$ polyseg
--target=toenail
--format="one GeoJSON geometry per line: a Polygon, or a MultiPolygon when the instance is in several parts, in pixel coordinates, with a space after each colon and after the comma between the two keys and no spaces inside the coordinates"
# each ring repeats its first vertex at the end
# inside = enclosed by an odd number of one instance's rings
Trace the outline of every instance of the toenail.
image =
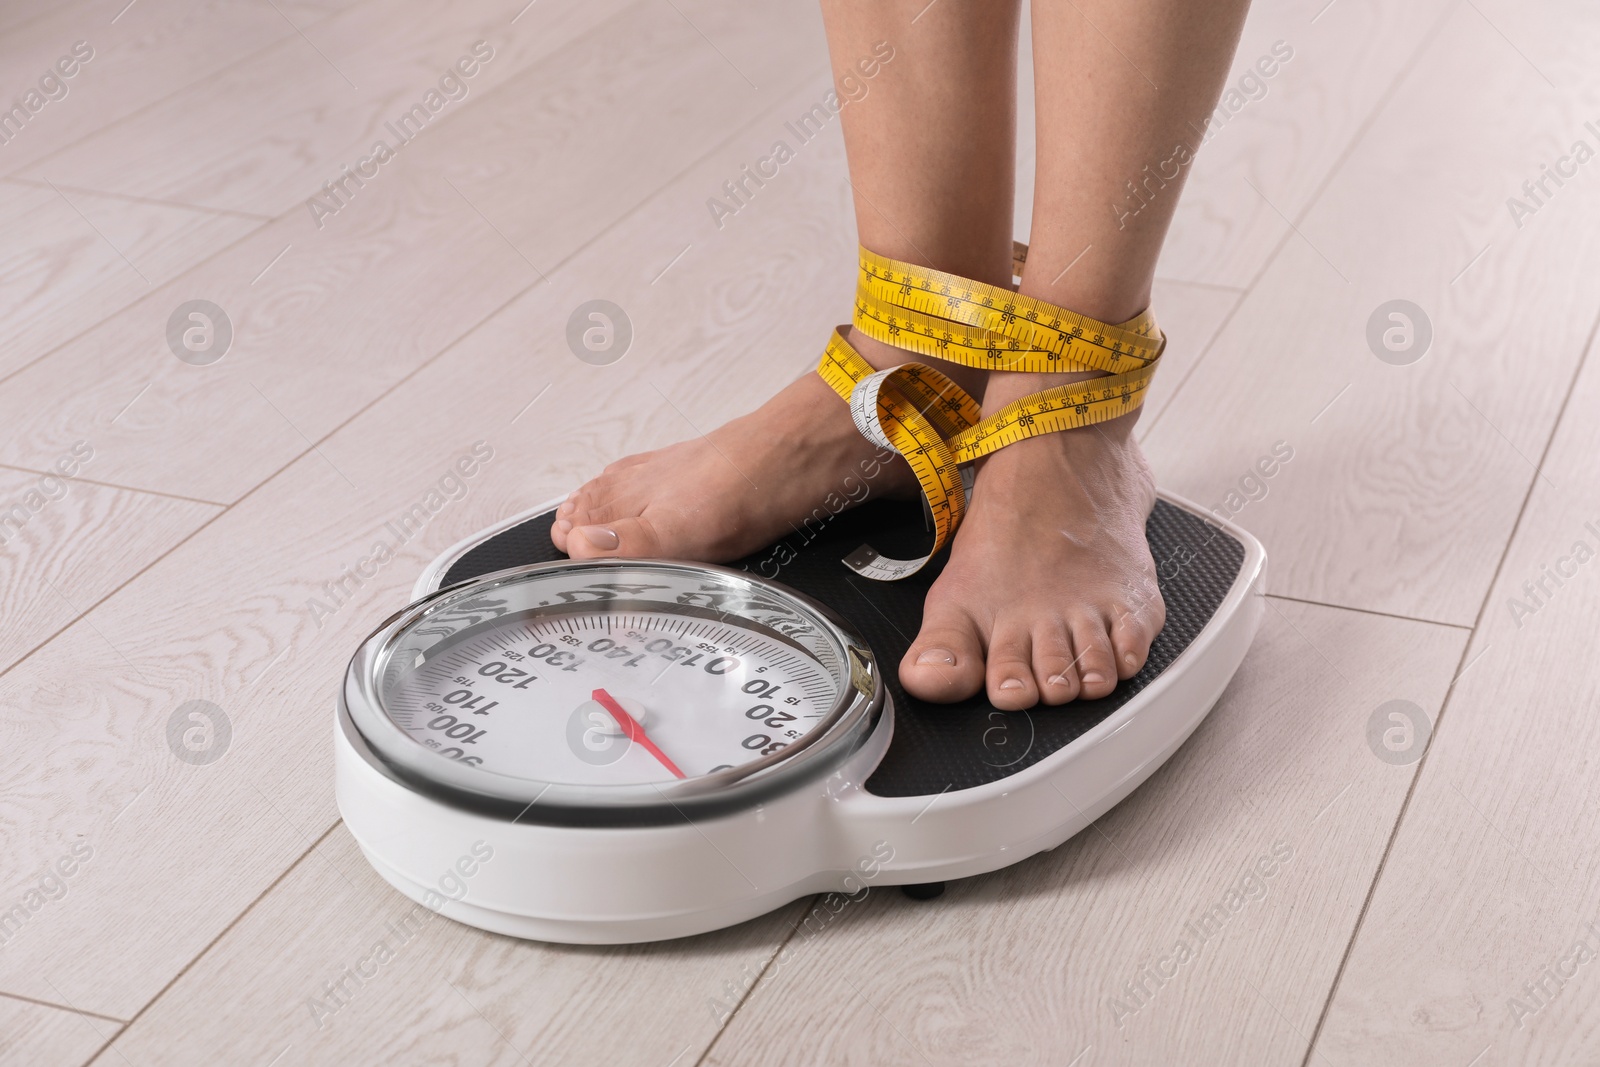
{"type": "Polygon", "coordinates": [[[557,508],[557,515],[569,515],[575,512],[576,508],[575,502],[570,497],[557,508]]]}
{"type": "Polygon", "coordinates": [[[1081,677],[1082,681],[1085,685],[1095,685],[1104,681],[1104,677],[1097,672],[1085,672],[1081,677]]]}
{"type": "Polygon", "coordinates": [[[566,519],[557,519],[553,525],[553,529],[562,533],[566,533],[571,530],[573,525],[571,521],[566,519]]]}
{"type": "Polygon", "coordinates": [[[587,541],[595,548],[603,550],[611,550],[618,547],[620,540],[616,532],[609,528],[602,526],[585,526],[578,529],[587,541]]]}
{"type": "Polygon", "coordinates": [[[940,648],[929,648],[920,653],[917,659],[917,663],[922,664],[954,666],[956,662],[956,658],[953,653],[946,649],[940,648]]]}
{"type": "Polygon", "coordinates": [[[1137,663],[1137,658],[1133,653],[1129,653],[1124,656],[1124,661],[1128,667],[1133,668],[1137,663]]]}
{"type": "Polygon", "coordinates": [[[1024,683],[1020,680],[1015,678],[1008,678],[1000,684],[999,689],[1003,691],[1019,689],[1023,688],[1024,683]]]}
{"type": "Polygon", "coordinates": [[[1048,679],[1049,684],[1056,685],[1068,685],[1069,681],[1068,677],[1064,672],[1056,675],[1048,679]]]}

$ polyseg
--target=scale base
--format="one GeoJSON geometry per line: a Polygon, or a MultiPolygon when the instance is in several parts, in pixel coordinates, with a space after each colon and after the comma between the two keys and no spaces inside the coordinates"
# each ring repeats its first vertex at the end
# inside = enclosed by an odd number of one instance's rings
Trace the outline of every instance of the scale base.
{"type": "MultiPolygon", "coordinates": [[[[925,705],[901,691],[893,670],[920,625],[922,598],[941,561],[905,582],[875,583],[852,574],[839,561],[867,541],[890,555],[909,555],[925,531],[916,505],[878,502],[835,516],[801,544],[797,537],[742,562],[746,568],[820,600],[858,627],[885,669],[889,706],[865,744],[831,775],[734,814],[679,824],[644,826],[557,826],[466,811],[408,787],[371,752],[346,717],[336,729],[337,794],[342,816],[376,870],[407,896],[469,925],[512,936],[567,943],[631,943],[687,936],[742,922],[807,895],[899,885],[918,900],[935,896],[941,883],[999,869],[1059,845],[1090,825],[1156,771],[1201,723],[1245,657],[1263,610],[1265,552],[1249,533],[1165,494],[1146,525],[1169,617],[1144,669],[1105,699],[1007,713],[976,698],[952,705],[925,705]],[[493,849],[460,896],[445,900],[435,888],[465,853],[493,849]]],[[[416,595],[509,567],[562,558],[548,540],[553,504],[508,520],[450,549],[423,573],[416,595]]]]}

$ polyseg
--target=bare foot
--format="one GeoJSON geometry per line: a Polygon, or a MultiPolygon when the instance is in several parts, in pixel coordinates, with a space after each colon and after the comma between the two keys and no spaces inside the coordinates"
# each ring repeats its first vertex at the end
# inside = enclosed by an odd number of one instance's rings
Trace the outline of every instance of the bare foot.
{"type": "MultiPolygon", "coordinates": [[[[965,699],[986,688],[989,702],[1004,711],[1104,696],[1141,668],[1166,617],[1143,527],[1156,499],[1153,476],[1131,433],[1137,412],[1099,425],[1039,436],[1005,447],[982,462],[969,510],[954,539],[949,560],[927,596],[922,628],[900,666],[904,688],[920,699],[943,702],[965,699]]],[[[1085,375],[1053,376],[998,373],[991,377],[983,409],[992,412],[1021,395],[1085,375]]]]}
{"type": "MultiPolygon", "coordinates": [[[[752,413],[731,421],[702,438],[623,458],[573,493],[558,509],[551,539],[572,558],[631,556],[719,562],[740,558],[793,532],[809,517],[835,513],[869,498],[913,497],[918,489],[907,464],[898,455],[884,455],[856,429],[847,406],[817,374],[806,374],[752,413]]],[[[904,353],[855,336],[851,340],[867,360],[882,368],[904,362],[904,353]]]]}

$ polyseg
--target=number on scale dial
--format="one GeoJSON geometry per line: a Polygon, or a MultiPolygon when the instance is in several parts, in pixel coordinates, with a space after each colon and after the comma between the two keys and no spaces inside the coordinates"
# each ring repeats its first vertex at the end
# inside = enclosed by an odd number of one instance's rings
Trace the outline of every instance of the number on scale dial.
{"type": "Polygon", "coordinates": [[[532,780],[583,785],[633,784],[709,774],[777,753],[802,737],[826,715],[841,695],[833,675],[808,652],[764,629],[663,611],[576,612],[509,621],[434,650],[397,685],[388,702],[390,717],[421,744],[462,763],[532,780]]]}

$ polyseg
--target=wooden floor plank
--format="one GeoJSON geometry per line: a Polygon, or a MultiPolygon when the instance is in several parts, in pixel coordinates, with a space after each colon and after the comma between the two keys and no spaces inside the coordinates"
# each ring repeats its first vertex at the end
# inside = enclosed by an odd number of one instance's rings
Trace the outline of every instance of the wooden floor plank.
{"type": "Polygon", "coordinates": [[[762,968],[801,909],[796,905],[719,933],[681,941],[621,947],[554,946],[491,935],[442,919],[389,888],[367,864],[342,825],[229,934],[225,950],[210,952],[93,1064],[204,1062],[266,1063],[281,1053],[284,1064],[435,1063],[467,1064],[598,1063],[644,1067],[694,1063],[720,1026],[707,992],[762,968]],[[380,966],[372,961],[380,942],[389,951],[380,966]],[[260,965],[273,960],[269,976],[260,965]]]}
{"type": "Polygon", "coordinates": [[[1600,743],[1594,713],[1600,686],[1593,639],[1600,625],[1600,444],[1600,363],[1592,347],[1523,511],[1431,749],[1326,1019],[1317,1049],[1330,1061],[1393,1064],[1476,1061],[1475,1067],[1592,1063],[1600,1023],[1600,981],[1593,963],[1600,954],[1600,845],[1591,755],[1600,743]]]}
{"type": "MultiPolygon", "coordinates": [[[[295,28],[270,6],[243,0],[205,0],[199,3],[176,0],[92,0],[88,3],[56,4],[53,9],[7,31],[0,43],[0,68],[8,71],[6,95],[25,93],[80,41],[90,58],[64,80],[65,94],[46,102],[27,119],[20,132],[0,146],[0,173],[14,174],[95,133],[113,127],[175,91],[226,68],[274,42],[296,36],[295,28]]],[[[308,21],[322,3],[294,13],[308,21]]],[[[48,164],[35,173],[53,176],[48,164]]]]}
{"type": "MultiPolygon", "coordinates": [[[[649,69],[665,79],[690,74],[701,65],[680,62],[698,53],[716,63],[717,78],[696,88],[708,99],[756,93],[671,6],[626,0],[587,4],[568,1],[535,5],[517,18],[516,6],[489,0],[471,0],[451,6],[360,4],[317,24],[307,38],[289,38],[52,157],[27,173],[46,173],[82,187],[276,216],[302,204],[383,140],[393,149],[414,134],[400,121],[463,56],[475,72],[456,97],[444,97],[422,132],[432,139],[481,98],[537,66],[549,65],[572,41],[627,13],[609,32],[615,36],[625,24],[633,36],[655,27],[659,49],[649,69]],[[480,64],[470,61],[478,41],[486,42],[477,58],[491,57],[480,64]],[[174,166],[173,153],[183,147],[182,166],[174,166]]],[[[779,69],[765,72],[782,81],[783,34],[755,35],[718,25],[725,49],[754,63],[780,57],[779,69]]],[[[536,81],[526,84],[546,106],[559,106],[578,85],[536,81]]],[[[792,6],[768,3],[722,21],[780,18],[793,24],[792,6]]],[[[612,94],[599,87],[571,98],[589,108],[612,94]]],[[[619,150],[629,143],[619,127],[609,144],[619,150]]],[[[804,21],[815,23],[815,12],[806,11],[804,21]]],[[[494,166],[493,153],[479,165],[494,166]]]]}
{"type": "Polygon", "coordinates": [[[1202,143],[1161,260],[1160,273],[1170,277],[1244,287],[1253,283],[1284,236],[1339,162],[1450,5],[1449,0],[1406,3],[1377,0],[1310,5],[1295,0],[1253,3],[1214,121],[1202,143]]]}
{"type": "Polygon", "coordinates": [[[0,391],[0,418],[12,432],[0,448],[0,460],[22,466],[37,466],[61,435],[93,436],[103,451],[102,479],[118,484],[227,503],[236,499],[452,339],[530,280],[527,268],[510,249],[487,247],[494,233],[439,182],[425,183],[401,160],[383,188],[373,190],[370,205],[384,214],[352,217],[322,240],[301,216],[280,220],[253,233],[220,257],[165,285],[16,375],[0,391]],[[232,341],[222,359],[202,366],[181,358],[168,341],[168,323],[184,303],[197,298],[216,304],[231,325],[232,341]],[[468,245],[481,251],[466,272],[454,258],[468,245]]]}
{"type": "Polygon", "coordinates": [[[7,237],[0,249],[0,299],[9,311],[0,330],[0,379],[5,377],[200,262],[263,223],[247,218],[6,181],[0,183],[0,227],[7,237]]]}
{"type": "MultiPolygon", "coordinates": [[[[0,673],[46,639],[221,510],[218,506],[154,496],[82,482],[53,470],[42,474],[0,468],[0,603],[7,605],[0,617],[0,673]]],[[[93,442],[63,443],[61,469],[84,475],[93,474],[93,442]]]]}
{"type": "MultiPolygon", "coordinates": [[[[1506,197],[1584,132],[1584,121],[1600,110],[1600,92],[1590,80],[1553,90],[1473,8],[1460,8],[1218,339],[1145,439],[1159,478],[1177,491],[1212,504],[1232,500],[1274,555],[1275,589],[1300,598],[1468,625],[1480,604],[1565,392],[1600,302],[1588,279],[1600,268],[1600,200],[1570,191],[1519,229],[1509,216],[1506,197]],[[1399,367],[1377,358],[1367,334],[1391,326],[1378,309],[1396,298],[1419,304],[1433,337],[1419,361],[1399,367]],[[1294,460],[1262,487],[1250,467],[1279,440],[1295,451],[1294,460]],[[1218,432],[1223,427],[1250,427],[1250,439],[1218,432]]],[[[1593,17],[1546,53],[1553,69],[1572,64],[1595,29],[1593,17]]]]}
{"type": "MultiPolygon", "coordinates": [[[[1379,105],[1450,3],[1446,0],[1401,4],[1385,0],[1341,0],[1324,8],[1292,0],[1258,0],[1253,4],[1227,78],[1224,97],[1209,133],[1196,130],[1188,146],[1200,145],[1160,259],[1159,274],[1172,279],[1244,289],[1254,281],[1290,228],[1283,215],[1297,219],[1379,105]]],[[[1016,233],[1026,235],[1031,224],[1034,156],[1031,135],[1019,142],[1016,233]]],[[[1024,33],[1021,52],[1019,128],[1030,134],[1034,123],[1030,38],[1024,33]]],[[[1131,199],[1104,208],[1121,214],[1139,204],[1131,199]]],[[[1157,175],[1146,188],[1153,198],[1166,188],[1157,175]]],[[[1137,64],[1138,48],[1128,42],[1119,42],[1137,64]]],[[[1152,173],[1162,170],[1163,158],[1150,160],[1152,173]]],[[[1142,173],[1126,176],[1135,185],[1147,180],[1142,173]]]]}
{"type": "Polygon", "coordinates": [[[22,1067],[49,1067],[81,1064],[121,1030],[121,1024],[110,1020],[90,1017],[64,1009],[0,996],[0,1063],[22,1067]]]}
{"type": "Polygon", "coordinates": [[[717,1042],[707,1064],[1054,1064],[1299,1063],[1414,769],[1384,764],[1367,747],[1364,730],[1373,708],[1396,697],[1437,710],[1465,637],[1459,630],[1309,605],[1272,601],[1255,646],[1217,708],[1181,751],[1129,799],[1071,842],[1001,872],[953,884],[934,902],[912,901],[893,888],[871,890],[804,940],[797,937],[717,1042]]]}
{"type": "MultiPolygon", "coordinates": [[[[250,739],[233,702],[223,692],[227,674],[243,652],[265,639],[217,615],[208,621],[194,613],[199,603],[144,601],[151,614],[141,621],[120,615],[117,594],[0,678],[8,750],[12,755],[1,772],[7,871],[38,872],[73,859],[66,895],[35,910],[0,952],[0,985],[4,991],[119,1018],[130,1018],[271,882],[252,883],[249,871],[283,872],[316,838],[288,813],[296,804],[279,796],[282,772],[264,773],[239,751],[276,743],[264,734],[250,739]],[[192,645],[183,656],[150,655],[150,642],[177,630],[192,635],[192,645]],[[212,753],[222,762],[197,763],[212,753]]],[[[270,707],[272,695],[269,652],[237,686],[241,691],[253,681],[270,707]]],[[[283,762],[307,758],[302,750],[281,751],[283,762]]],[[[128,588],[166,576],[149,570],[128,588]]],[[[26,888],[20,877],[6,888],[15,896],[26,888]]]]}
{"type": "Polygon", "coordinates": [[[1151,307],[1167,339],[1160,367],[1146,394],[1138,433],[1144,436],[1215,339],[1223,324],[1241,300],[1243,293],[1229,289],[1195,284],[1157,277],[1153,289],[1151,307]]]}
{"type": "MultiPolygon", "coordinates": [[[[293,211],[33,366],[0,390],[0,420],[13,431],[0,446],[0,461],[26,466],[38,461],[62,433],[95,434],[105,444],[102,477],[120,484],[227,502],[240,495],[548,271],[764,107],[755,93],[733,91],[728,64],[668,7],[606,21],[492,97],[470,102],[461,120],[488,138],[462,159],[446,130],[400,155],[319,231],[307,212],[293,211]],[[221,306],[233,324],[233,348],[220,362],[196,367],[174,357],[165,331],[177,305],[198,296],[221,306]],[[621,165],[616,147],[649,154],[650,165],[621,165]],[[546,185],[571,192],[563,201],[523,193],[546,185]],[[534,156],[547,142],[565,145],[562,156],[534,156]],[[106,421],[139,398],[109,429],[106,421]]],[[[754,15],[729,24],[756,44],[765,38],[754,15]]],[[[687,226],[709,216],[702,201],[715,187],[697,195],[687,226]]],[[[813,53],[791,42],[791,67],[813,53]]],[[[776,79],[784,67],[774,60],[767,70],[776,79]]]]}
{"type": "Polygon", "coordinates": [[[14,31],[34,20],[69,7],[81,12],[94,0],[14,0],[0,9],[0,30],[14,31]]]}

